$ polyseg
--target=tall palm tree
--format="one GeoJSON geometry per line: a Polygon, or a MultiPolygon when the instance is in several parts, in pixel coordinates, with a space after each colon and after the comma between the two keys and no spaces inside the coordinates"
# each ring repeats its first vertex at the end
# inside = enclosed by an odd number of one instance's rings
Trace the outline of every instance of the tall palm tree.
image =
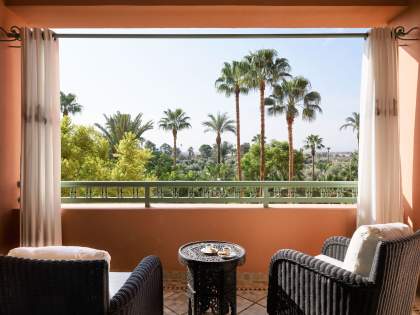
{"type": "Polygon", "coordinates": [[[250,69],[247,77],[249,86],[254,89],[259,91],[260,97],[260,133],[261,137],[260,146],[260,168],[259,172],[261,181],[265,179],[265,110],[264,105],[265,95],[265,91],[268,84],[272,86],[282,80],[289,76],[290,66],[287,59],[283,58],[278,58],[278,54],[276,50],[272,49],[262,49],[251,53],[244,58],[250,64],[250,69]]]}
{"type": "Polygon", "coordinates": [[[150,121],[143,122],[143,114],[139,113],[133,120],[131,115],[122,113],[118,111],[111,116],[103,115],[106,121],[104,126],[97,123],[94,125],[99,129],[100,129],[104,136],[108,141],[111,147],[112,153],[115,153],[116,147],[127,132],[131,132],[135,135],[136,139],[142,142],[144,141],[143,134],[147,131],[153,129],[153,123],[150,119],[150,121]]]}
{"type": "Polygon", "coordinates": [[[324,148],[323,139],[317,135],[310,134],[305,140],[304,149],[309,149],[311,154],[312,160],[312,180],[315,180],[315,160],[316,150],[320,150],[324,148]]]}
{"type": "Polygon", "coordinates": [[[294,174],[294,159],[293,136],[293,126],[295,119],[299,116],[301,110],[302,119],[310,122],[316,119],[317,113],[322,113],[322,110],[320,106],[321,97],[319,93],[315,91],[311,91],[311,86],[310,81],[302,77],[295,77],[288,81],[283,81],[280,85],[276,85],[273,89],[273,94],[269,97],[265,99],[265,104],[269,106],[268,111],[268,115],[275,116],[281,114],[285,114],[288,128],[289,156],[289,180],[293,180],[294,174]]]}
{"type": "Polygon", "coordinates": [[[63,114],[63,116],[67,116],[70,114],[75,115],[73,114],[80,113],[82,110],[83,106],[76,101],[76,95],[71,93],[67,94],[60,92],[60,107],[61,111],[63,114]]]}
{"type": "Polygon", "coordinates": [[[189,160],[193,159],[194,155],[194,151],[193,147],[189,147],[187,151],[188,151],[188,158],[189,160]]]}
{"type": "Polygon", "coordinates": [[[177,138],[178,132],[184,129],[190,128],[191,124],[189,123],[190,119],[182,109],[178,108],[173,111],[170,109],[164,110],[164,116],[160,119],[159,123],[159,127],[167,131],[171,131],[173,136],[173,167],[176,168],[177,144],[177,138]]]}
{"type": "Polygon", "coordinates": [[[232,61],[232,63],[225,62],[223,68],[222,68],[220,77],[216,80],[215,84],[216,88],[219,93],[224,93],[227,98],[234,94],[235,96],[236,124],[236,148],[237,170],[237,180],[242,180],[241,158],[240,141],[240,101],[239,103],[240,94],[248,94],[249,90],[247,75],[249,71],[249,64],[245,62],[232,61]]]}
{"type": "Polygon", "coordinates": [[[356,112],[353,112],[351,116],[347,117],[345,120],[345,124],[343,124],[340,128],[340,130],[344,130],[348,128],[352,128],[352,132],[356,132],[357,142],[359,145],[359,141],[360,121],[360,114],[356,112]]]}
{"type": "Polygon", "coordinates": [[[203,126],[206,127],[205,132],[211,131],[216,133],[217,158],[217,163],[220,164],[221,162],[221,135],[225,132],[229,132],[236,133],[235,124],[234,120],[230,119],[226,113],[221,114],[219,111],[216,116],[212,114],[208,114],[209,120],[202,123],[203,126]]]}

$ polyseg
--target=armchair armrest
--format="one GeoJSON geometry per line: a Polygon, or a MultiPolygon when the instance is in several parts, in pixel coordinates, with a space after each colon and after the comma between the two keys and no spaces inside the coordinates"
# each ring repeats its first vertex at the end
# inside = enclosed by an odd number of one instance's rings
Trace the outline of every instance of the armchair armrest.
{"type": "Polygon", "coordinates": [[[159,258],[155,256],[148,256],[142,260],[131,274],[127,281],[121,288],[112,298],[110,302],[110,313],[121,315],[125,314],[156,315],[163,315],[163,288],[162,267],[159,258]]]}
{"type": "Polygon", "coordinates": [[[269,274],[269,286],[267,306],[268,313],[272,315],[287,314],[294,314],[298,315],[311,314],[316,310],[316,314],[352,315],[361,314],[368,315],[373,314],[374,301],[377,294],[376,286],[368,279],[300,252],[288,249],[277,252],[271,259],[269,274]]]}
{"type": "Polygon", "coordinates": [[[325,240],[324,244],[322,248],[322,254],[339,260],[344,261],[345,256],[350,242],[350,238],[345,237],[341,236],[334,236],[325,240]]]}

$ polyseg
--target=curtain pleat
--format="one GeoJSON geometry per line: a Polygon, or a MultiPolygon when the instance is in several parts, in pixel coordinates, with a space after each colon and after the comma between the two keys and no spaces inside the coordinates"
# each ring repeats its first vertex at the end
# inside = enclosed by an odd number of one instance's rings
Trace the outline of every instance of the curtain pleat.
{"type": "Polygon", "coordinates": [[[22,132],[21,177],[21,246],[34,246],[61,245],[60,187],[61,170],[60,165],[61,152],[60,143],[60,114],[59,91],[59,56],[58,41],[53,38],[53,33],[49,30],[24,28],[23,33],[22,72],[22,132]]]}

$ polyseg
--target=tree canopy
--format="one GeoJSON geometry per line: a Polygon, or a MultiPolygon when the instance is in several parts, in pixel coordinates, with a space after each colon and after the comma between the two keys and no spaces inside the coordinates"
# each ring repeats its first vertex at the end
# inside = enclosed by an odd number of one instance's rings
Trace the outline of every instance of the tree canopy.
{"type": "Polygon", "coordinates": [[[144,140],[142,136],[147,131],[153,129],[153,122],[151,121],[143,122],[143,115],[144,114],[140,113],[132,119],[131,115],[122,113],[118,111],[116,113],[110,116],[103,114],[106,121],[104,126],[97,123],[95,125],[103,134],[106,139],[108,140],[112,154],[116,152],[118,144],[124,137],[126,133],[132,133],[135,138],[139,141],[144,140]]]}
{"type": "MultiPolygon", "coordinates": [[[[60,102],[63,118],[61,123],[62,143],[62,180],[69,180],[260,180],[352,180],[357,179],[357,152],[340,154],[331,150],[326,142],[327,152],[324,151],[324,140],[320,135],[309,134],[300,150],[295,150],[294,139],[294,124],[298,118],[309,122],[313,121],[323,112],[320,93],[313,89],[310,80],[302,76],[292,76],[290,63],[274,49],[260,49],[249,53],[239,60],[224,62],[214,83],[216,92],[232,98],[235,114],[231,117],[223,110],[202,118],[201,125],[205,132],[211,132],[215,134],[214,142],[201,144],[195,148],[188,143],[183,143],[186,149],[183,153],[178,144],[181,131],[192,127],[192,118],[180,107],[164,110],[162,116],[157,121],[157,127],[172,134],[173,144],[156,142],[146,139],[148,132],[154,128],[153,120],[146,121],[141,113],[132,116],[128,113],[117,112],[110,115],[104,114],[105,123],[92,126],[73,125],[70,116],[82,112],[83,106],[77,102],[76,94],[60,92],[60,102]],[[241,142],[240,98],[252,92],[258,93],[258,108],[254,111],[260,115],[255,121],[259,124],[259,133],[245,143],[241,142]],[[285,120],[279,120],[279,124],[287,126],[287,140],[267,139],[265,120],[266,113],[271,116],[284,116],[285,120]],[[236,134],[236,143],[230,143],[221,138],[227,132],[236,134]],[[310,157],[304,157],[303,149],[310,150],[310,157]]],[[[338,129],[351,128],[359,140],[359,113],[353,112],[338,129]]]]}

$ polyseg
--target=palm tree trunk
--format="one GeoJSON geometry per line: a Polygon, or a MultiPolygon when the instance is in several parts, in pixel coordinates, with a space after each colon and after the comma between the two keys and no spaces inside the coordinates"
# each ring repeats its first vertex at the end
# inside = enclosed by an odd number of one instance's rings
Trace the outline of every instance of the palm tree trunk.
{"type": "Polygon", "coordinates": [[[235,92],[236,112],[236,140],[237,150],[236,154],[237,158],[237,180],[240,181],[242,180],[241,160],[240,135],[240,112],[239,99],[240,91],[237,89],[235,92]]]}
{"type": "Polygon", "coordinates": [[[315,152],[313,152],[315,151],[311,152],[312,158],[312,180],[315,181],[315,169],[314,165],[315,161],[315,152]]]}
{"type": "Polygon", "coordinates": [[[288,128],[288,132],[289,152],[289,171],[288,178],[289,176],[289,181],[293,180],[294,174],[294,158],[293,139],[293,119],[288,119],[287,122],[288,128]]]}
{"type": "Polygon", "coordinates": [[[63,117],[68,116],[68,114],[69,114],[67,109],[64,109],[63,112],[63,117]]]}
{"type": "Polygon", "coordinates": [[[265,179],[265,109],[264,102],[265,82],[261,80],[260,85],[260,181],[264,181],[265,179]]]}
{"type": "Polygon", "coordinates": [[[216,138],[217,150],[217,163],[220,164],[221,162],[221,138],[220,133],[218,133],[216,138]]]}
{"type": "Polygon", "coordinates": [[[171,131],[173,132],[173,167],[175,170],[176,166],[176,160],[177,148],[176,144],[177,140],[177,131],[175,130],[171,131]]]}

